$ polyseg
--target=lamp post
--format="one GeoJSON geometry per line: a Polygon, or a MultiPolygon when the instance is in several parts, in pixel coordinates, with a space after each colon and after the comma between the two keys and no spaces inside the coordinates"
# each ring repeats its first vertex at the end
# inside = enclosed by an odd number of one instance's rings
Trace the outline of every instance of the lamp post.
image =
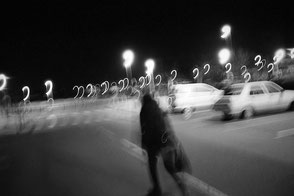
{"type": "Polygon", "coordinates": [[[155,88],[154,83],[154,78],[153,73],[155,65],[155,63],[153,59],[147,59],[145,62],[145,67],[147,68],[146,73],[148,75],[150,75],[150,81],[151,79],[149,89],[151,93],[154,92],[155,88]]]}
{"type": "Polygon", "coordinates": [[[132,73],[131,66],[133,62],[134,58],[134,54],[133,51],[129,50],[127,50],[125,51],[124,52],[122,56],[124,60],[124,63],[123,64],[126,69],[126,73],[127,77],[129,80],[130,82],[132,78],[132,73]]]}

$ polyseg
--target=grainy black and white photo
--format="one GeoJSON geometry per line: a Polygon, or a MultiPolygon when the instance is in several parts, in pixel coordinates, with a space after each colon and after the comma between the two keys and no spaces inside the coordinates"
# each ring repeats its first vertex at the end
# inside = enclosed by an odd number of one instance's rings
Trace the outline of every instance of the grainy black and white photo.
{"type": "Polygon", "coordinates": [[[164,1],[156,0],[133,1],[129,0],[67,1],[8,1],[1,3],[0,10],[1,35],[0,40],[0,196],[294,196],[294,10],[291,2],[277,1],[225,0],[221,1],[203,0],[164,1]]]}

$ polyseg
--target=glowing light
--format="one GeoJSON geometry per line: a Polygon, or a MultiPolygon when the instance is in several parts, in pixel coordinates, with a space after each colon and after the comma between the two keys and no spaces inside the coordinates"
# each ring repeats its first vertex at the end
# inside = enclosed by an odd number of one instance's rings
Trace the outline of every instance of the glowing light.
{"type": "Polygon", "coordinates": [[[272,72],[274,68],[274,64],[272,63],[271,63],[267,65],[267,67],[269,70],[268,71],[268,73],[272,72]],[[272,68],[269,69],[269,68],[270,66],[272,68]]]}
{"type": "Polygon", "coordinates": [[[133,62],[134,58],[134,53],[130,50],[126,50],[123,54],[124,63],[123,63],[126,68],[130,67],[133,62]]]}
{"type": "Polygon", "coordinates": [[[83,91],[80,97],[78,98],[81,99],[84,95],[85,90],[83,86],[80,86],[79,89],[83,89],[81,90],[83,91]]]}
{"type": "Polygon", "coordinates": [[[124,84],[124,89],[127,89],[129,86],[129,79],[128,78],[124,78],[123,80],[124,84]]]}
{"type": "Polygon", "coordinates": [[[139,79],[140,80],[138,81],[142,83],[140,87],[141,88],[143,88],[145,85],[145,79],[142,75],[139,79]]]}
{"type": "Polygon", "coordinates": [[[147,61],[146,59],[145,65],[147,68],[146,74],[148,75],[153,74],[153,72],[155,64],[154,60],[150,59],[148,59],[147,61]]]}
{"type": "Polygon", "coordinates": [[[194,77],[192,78],[196,79],[198,77],[199,73],[199,69],[198,68],[194,68],[193,71],[194,77]],[[196,71],[196,75],[195,73],[196,71]]]}
{"type": "Polygon", "coordinates": [[[172,70],[171,73],[172,76],[174,72],[174,77],[170,80],[174,81],[177,76],[177,71],[176,70],[172,70]]]}
{"type": "Polygon", "coordinates": [[[286,53],[284,49],[279,49],[275,52],[275,56],[273,57],[274,63],[275,64],[279,63],[286,55],[286,53]]]}
{"type": "Polygon", "coordinates": [[[226,39],[231,33],[231,27],[228,25],[224,25],[221,30],[222,33],[221,38],[222,38],[226,39]]]}
{"type": "Polygon", "coordinates": [[[23,100],[25,102],[27,102],[29,100],[30,94],[30,90],[28,86],[24,86],[22,89],[22,90],[24,94],[26,90],[27,94],[23,100]]]}
{"type": "Polygon", "coordinates": [[[256,55],[258,56],[255,56],[254,60],[257,61],[255,64],[257,67],[261,64],[260,68],[258,68],[258,72],[259,71],[262,69],[264,65],[261,59],[261,55],[256,55]]]}
{"type": "Polygon", "coordinates": [[[225,66],[226,70],[226,73],[229,73],[230,72],[232,67],[231,63],[227,63],[225,66]],[[229,66],[229,70],[228,68],[229,66]]]}
{"type": "Polygon", "coordinates": [[[7,83],[7,79],[8,79],[4,74],[0,74],[0,81],[2,81],[2,85],[0,87],[0,91],[4,90],[6,87],[7,83]]]}
{"type": "Polygon", "coordinates": [[[151,81],[151,75],[149,73],[147,76],[146,74],[145,80],[149,82],[145,82],[147,87],[150,83],[151,81]]]}
{"type": "Polygon", "coordinates": [[[241,75],[243,75],[247,72],[247,68],[244,64],[240,69],[242,70],[243,68],[244,70],[241,75]]]}
{"type": "Polygon", "coordinates": [[[47,80],[45,83],[46,89],[48,89],[46,93],[48,99],[50,95],[51,97],[52,95],[53,84],[51,80],[47,80]]]}
{"type": "Polygon", "coordinates": [[[120,85],[122,82],[122,86],[119,91],[119,92],[123,92],[121,91],[125,89],[124,88],[125,83],[124,85],[124,80],[119,80],[118,84],[120,85]]]}
{"type": "Polygon", "coordinates": [[[101,85],[102,86],[100,87],[105,86],[105,89],[102,94],[103,95],[108,91],[109,87],[109,82],[108,81],[104,81],[101,85]]]}
{"type": "Polygon", "coordinates": [[[243,77],[244,77],[246,83],[250,81],[251,79],[251,75],[248,71],[243,77]]]}
{"type": "Polygon", "coordinates": [[[76,99],[79,93],[79,87],[78,86],[74,86],[72,90],[75,90],[73,89],[77,88],[77,93],[75,97],[73,98],[76,99]]]}
{"type": "Polygon", "coordinates": [[[290,48],[292,49],[286,49],[290,51],[288,55],[289,55],[292,60],[294,57],[294,48],[290,48]]]}
{"type": "Polygon", "coordinates": [[[207,66],[207,71],[205,72],[204,73],[205,76],[210,70],[210,65],[208,64],[207,63],[204,67],[205,70],[207,66]]]}
{"type": "Polygon", "coordinates": [[[92,96],[93,92],[93,85],[92,84],[88,84],[86,87],[87,91],[90,87],[90,92],[87,97],[88,97],[92,96]]]}
{"type": "Polygon", "coordinates": [[[220,51],[218,55],[220,64],[224,64],[227,63],[230,58],[231,54],[229,49],[225,48],[221,50],[220,51]]]}
{"type": "Polygon", "coordinates": [[[159,86],[161,82],[162,78],[160,74],[159,74],[155,77],[156,81],[158,77],[159,78],[159,82],[156,84],[155,85],[155,86],[159,86]]]}

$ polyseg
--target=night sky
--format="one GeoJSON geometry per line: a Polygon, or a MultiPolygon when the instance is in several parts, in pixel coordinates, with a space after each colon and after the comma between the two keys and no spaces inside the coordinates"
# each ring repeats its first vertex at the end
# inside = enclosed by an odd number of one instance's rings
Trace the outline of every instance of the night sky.
{"type": "Polygon", "coordinates": [[[98,84],[106,80],[117,81],[126,75],[122,62],[122,54],[125,49],[132,49],[135,53],[135,60],[132,66],[133,76],[138,78],[145,73],[144,61],[148,58],[153,58],[156,63],[155,73],[169,73],[173,68],[177,68],[179,72],[188,73],[196,63],[200,64],[204,56],[211,58],[217,58],[217,51],[227,44],[220,38],[222,25],[229,23],[232,27],[232,43],[234,48],[241,48],[258,54],[273,55],[276,49],[294,47],[294,9],[289,5],[280,1],[264,1],[257,4],[249,1],[162,1],[122,1],[98,1],[94,4],[82,1],[73,3],[72,1],[62,2],[47,1],[39,2],[2,4],[0,10],[1,20],[0,57],[0,73],[4,73],[9,76],[8,91],[14,99],[22,99],[21,87],[27,85],[31,88],[31,92],[35,98],[45,98],[45,89],[44,82],[50,78],[54,83],[54,92],[57,97],[70,97],[75,95],[71,88],[75,85],[86,85],[90,83],[98,84]]]}

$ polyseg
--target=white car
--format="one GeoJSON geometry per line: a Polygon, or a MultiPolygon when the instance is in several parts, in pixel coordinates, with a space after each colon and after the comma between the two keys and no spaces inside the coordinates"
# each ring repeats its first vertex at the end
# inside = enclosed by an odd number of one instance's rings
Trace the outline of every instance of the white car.
{"type": "Polygon", "coordinates": [[[215,111],[219,111],[223,112],[225,118],[232,117],[249,118],[258,113],[282,111],[289,109],[294,110],[294,90],[285,90],[277,84],[271,81],[258,81],[256,82],[240,83],[231,85],[230,93],[226,94],[219,100],[215,104],[213,108],[215,111]]]}
{"type": "Polygon", "coordinates": [[[208,84],[204,83],[189,83],[185,84],[181,84],[173,85],[173,87],[172,94],[169,95],[170,99],[170,103],[171,109],[174,112],[187,112],[189,113],[195,110],[197,111],[200,110],[207,110],[212,109],[214,103],[222,97],[223,93],[223,91],[216,88],[208,84]]]}

